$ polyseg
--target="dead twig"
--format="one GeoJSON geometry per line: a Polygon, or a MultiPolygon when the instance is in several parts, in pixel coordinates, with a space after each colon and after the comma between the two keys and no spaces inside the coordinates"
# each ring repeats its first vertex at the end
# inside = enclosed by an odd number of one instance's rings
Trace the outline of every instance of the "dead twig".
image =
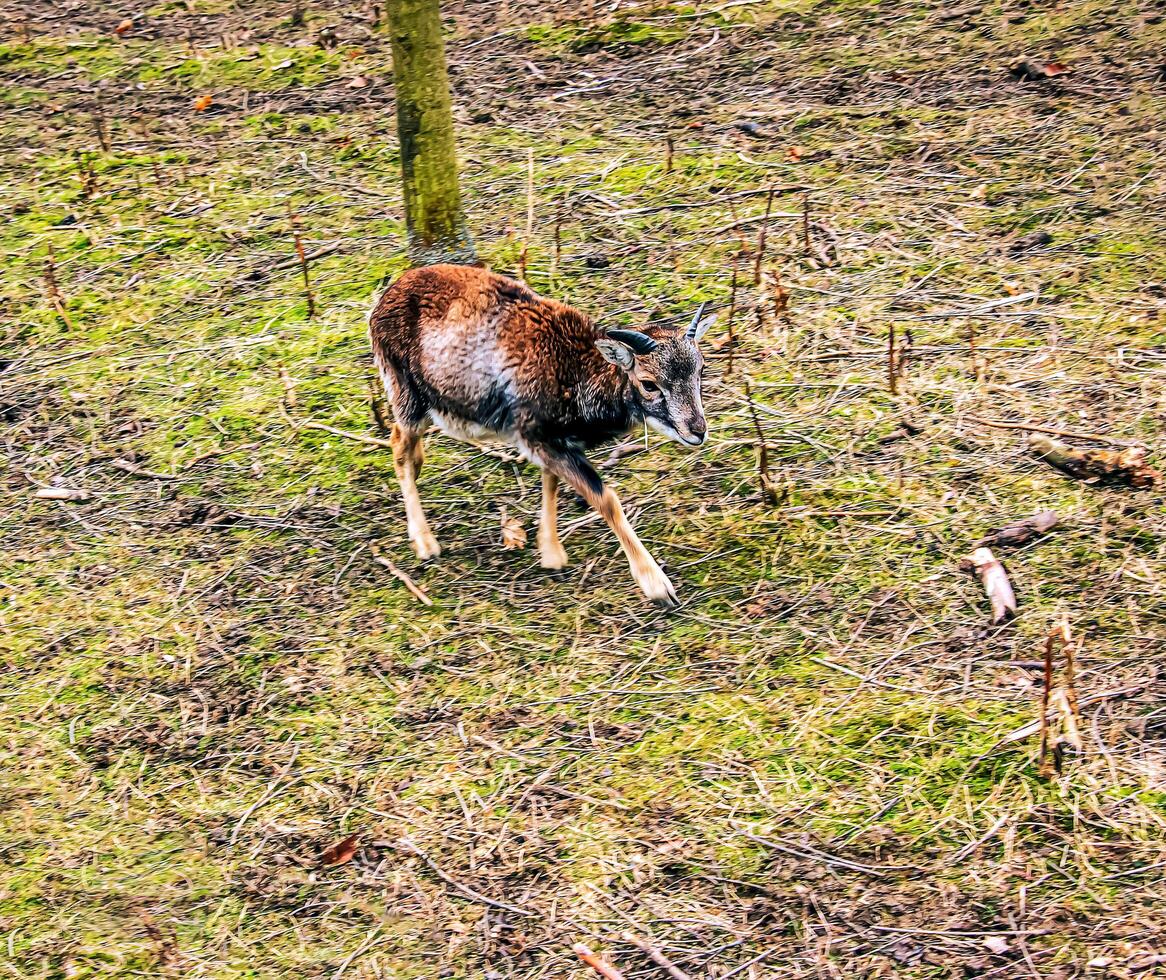
{"type": "Polygon", "coordinates": [[[624,975],[617,969],[602,959],[583,943],[576,943],[571,947],[577,956],[588,966],[606,980],[625,980],[624,975]]]}
{"type": "Polygon", "coordinates": [[[788,497],[788,486],[779,491],[777,484],[770,473],[767,441],[759,421],[748,378],[746,377],[744,381],[746,399],[754,429],[757,437],[758,457],[758,475],[760,487],[763,495],[773,507],[780,506],[788,497]]]}
{"type": "Polygon", "coordinates": [[[964,416],[963,421],[995,428],[1019,430],[1097,442],[1103,442],[1115,445],[1128,446],[1140,446],[1145,445],[1134,441],[1123,440],[1099,434],[1089,433],[1079,433],[1059,428],[1003,420],[985,419],[969,416],[964,416]]]}
{"type": "Polygon", "coordinates": [[[768,226],[776,190],[771,186],[768,193],[765,214],[759,230],[754,269],[754,286],[760,286],[762,264],[765,254],[768,226]]]}
{"type": "Polygon", "coordinates": [[[403,838],[397,846],[419,858],[435,875],[455,889],[465,897],[473,901],[510,912],[517,915],[528,917],[535,914],[529,910],[490,898],[478,892],[454,878],[441,869],[421,848],[408,838],[403,838]]]}
{"type": "Polygon", "coordinates": [[[297,404],[295,385],[284,364],[281,361],[278,365],[278,374],[284,389],[284,406],[289,412],[295,408],[297,404]]]}
{"type": "Polygon", "coordinates": [[[423,589],[405,572],[389,559],[379,552],[378,546],[374,542],[369,542],[368,546],[374,560],[385,568],[406,587],[406,589],[424,605],[428,607],[433,606],[433,601],[423,589]]]}
{"type": "Polygon", "coordinates": [[[64,298],[60,290],[56,276],[55,254],[51,244],[48,244],[43,274],[45,285],[45,294],[51,305],[58,316],[71,331],[76,327],[67,311],[64,298]]]}
{"type": "Polygon", "coordinates": [[[175,475],[162,473],[145,468],[129,460],[119,458],[110,461],[109,466],[139,478],[167,481],[178,479],[175,475]]]}
{"type": "Polygon", "coordinates": [[[327,432],[340,437],[372,445],[391,449],[392,445],[390,440],[347,431],[315,421],[310,420],[298,424],[300,428],[314,429],[327,432]]]}
{"type": "Polygon", "coordinates": [[[679,968],[669,959],[665,956],[661,950],[636,934],[626,930],[620,935],[623,940],[637,947],[655,963],[675,980],[691,980],[690,976],[679,968]]]}

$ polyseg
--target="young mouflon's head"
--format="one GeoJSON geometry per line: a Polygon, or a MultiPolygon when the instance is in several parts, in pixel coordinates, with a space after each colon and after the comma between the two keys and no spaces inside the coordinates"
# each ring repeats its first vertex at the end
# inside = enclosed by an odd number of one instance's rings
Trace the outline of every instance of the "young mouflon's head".
{"type": "Polygon", "coordinates": [[[716,320],[715,314],[703,315],[707,304],[702,304],[687,329],[676,332],[649,328],[650,333],[631,330],[609,330],[595,342],[602,356],[626,374],[647,425],[674,441],[693,447],[703,444],[707,437],[707,425],[703,409],[701,389],[704,362],[697,344],[716,320]]]}

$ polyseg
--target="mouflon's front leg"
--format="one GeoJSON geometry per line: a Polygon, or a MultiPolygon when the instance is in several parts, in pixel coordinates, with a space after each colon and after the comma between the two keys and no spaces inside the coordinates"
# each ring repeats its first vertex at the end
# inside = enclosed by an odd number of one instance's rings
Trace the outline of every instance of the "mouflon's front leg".
{"type": "Polygon", "coordinates": [[[646,549],[627,520],[617,496],[611,489],[605,486],[599,475],[578,451],[557,452],[549,447],[528,444],[527,448],[543,467],[571,487],[594,509],[601,515],[615,534],[628,561],[633,577],[643,593],[652,601],[663,606],[677,606],[678,601],[674,587],[655,560],[646,549]]]}

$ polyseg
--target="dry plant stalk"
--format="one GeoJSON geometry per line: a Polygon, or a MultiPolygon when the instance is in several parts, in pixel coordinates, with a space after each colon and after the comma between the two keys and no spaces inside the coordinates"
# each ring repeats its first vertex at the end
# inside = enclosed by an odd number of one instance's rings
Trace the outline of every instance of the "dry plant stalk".
{"type": "Polygon", "coordinates": [[[625,980],[625,975],[602,959],[583,943],[576,943],[571,947],[577,956],[589,967],[606,980],[625,980]]]}
{"type": "Polygon", "coordinates": [[[102,115],[98,112],[92,112],[91,118],[99,146],[107,153],[111,151],[111,147],[102,115]]]}
{"type": "Polygon", "coordinates": [[[892,321],[889,325],[888,335],[887,360],[888,389],[891,395],[897,395],[898,391],[897,385],[898,375],[896,367],[896,324],[892,321]]]}
{"type": "Polygon", "coordinates": [[[378,379],[369,378],[369,397],[370,409],[375,423],[380,433],[386,436],[390,435],[392,430],[392,421],[384,397],[384,390],[378,379]]]}
{"type": "Polygon", "coordinates": [[[772,506],[778,506],[784,502],[786,494],[778,490],[777,482],[772,478],[769,465],[767,441],[762,430],[752,395],[748,378],[744,378],[744,382],[746,398],[754,428],[757,436],[758,454],[758,473],[760,487],[763,495],[772,506]]]}
{"type": "Polygon", "coordinates": [[[297,259],[300,266],[307,300],[307,311],[309,319],[315,316],[315,300],[309,277],[308,260],[304,248],[300,231],[300,221],[298,215],[293,211],[289,202],[288,208],[297,259]]]}
{"type": "Polygon", "coordinates": [[[665,149],[664,174],[670,174],[673,168],[674,142],[672,136],[665,136],[665,149]]]}
{"type": "Polygon", "coordinates": [[[527,212],[525,232],[519,259],[519,279],[524,282],[526,281],[528,247],[533,234],[534,218],[534,160],[533,149],[528,149],[526,193],[527,212]]]}
{"type": "Polygon", "coordinates": [[[1083,742],[1080,735],[1080,715],[1075,683],[1075,662],[1077,646],[1072,637],[1070,625],[1066,616],[1049,634],[1044,644],[1044,681],[1041,700],[1039,770],[1042,776],[1047,777],[1062,770],[1065,744],[1069,745],[1079,752],[1083,750],[1083,742]],[[1054,689],[1053,684],[1054,669],[1053,665],[1054,651],[1058,644],[1065,662],[1061,681],[1054,689]],[[1054,711],[1059,726],[1055,740],[1051,738],[1050,709],[1054,711]]]}
{"type": "Polygon", "coordinates": [[[564,193],[556,210],[554,229],[554,245],[553,258],[551,272],[552,277],[557,274],[561,253],[561,229],[564,216],[564,211],[567,204],[567,194],[564,193]]]}
{"type": "Polygon", "coordinates": [[[989,548],[979,547],[962,564],[968,570],[974,572],[981,582],[991,604],[993,625],[998,625],[1013,617],[1018,607],[1013,589],[1003,566],[989,548]]]}
{"type": "Polygon", "coordinates": [[[759,230],[754,269],[754,286],[760,286],[762,277],[762,265],[765,253],[768,227],[776,188],[771,186],[768,192],[765,213],[759,230]]]}
{"type": "Polygon", "coordinates": [[[737,299],[738,277],[738,268],[740,253],[733,255],[732,268],[730,302],[727,320],[727,338],[728,358],[725,371],[726,377],[732,373],[734,349],[736,345],[733,326],[737,299]]]}
{"type": "Polygon", "coordinates": [[[1120,483],[1136,489],[1152,489],[1161,478],[1161,474],[1146,463],[1146,450],[1142,447],[1129,447],[1119,451],[1095,449],[1079,450],[1046,435],[1033,432],[1028,439],[1029,447],[1051,465],[1073,477],[1085,480],[1094,479],[1110,483],[1120,483]]]}
{"type": "Polygon", "coordinates": [[[60,290],[56,277],[55,254],[51,244],[48,244],[44,268],[45,295],[56,313],[69,329],[74,330],[75,326],[66,309],[64,298],[60,290]]]}

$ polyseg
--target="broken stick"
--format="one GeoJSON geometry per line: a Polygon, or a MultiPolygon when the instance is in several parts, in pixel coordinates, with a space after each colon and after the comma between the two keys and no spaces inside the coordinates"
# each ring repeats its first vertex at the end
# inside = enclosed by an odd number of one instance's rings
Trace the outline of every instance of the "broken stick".
{"type": "Polygon", "coordinates": [[[1028,446],[1050,465],[1073,477],[1084,480],[1095,479],[1111,483],[1120,483],[1135,489],[1151,489],[1161,480],[1161,474],[1147,464],[1145,447],[1130,447],[1120,451],[1095,449],[1080,450],[1043,434],[1030,434],[1028,441],[1028,446]]]}
{"type": "Polygon", "coordinates": [[[600,958],[588,947],[582,943],[576,943],[571,947],[578,957],[588,966],[606,980],[625,980],[624,974],[600,958]]]}
{"type": "Polygon", "coordinates": [[[368,546],[374,560],[385,568],[405,586],[407,590],[425,606],[432,606],[433,602],[426,592],[406,573],[385,556],[379,552],[379,548],[374,543],[369,542],[368,546]]]}
{"type": "Polygon", "coordinates": [[[657,965],[675,980],[691,980],[690,976],[683,971],[664,955],[662,951],[643,938],[629,931],[624,931],[621,936],[623,940],[637,947],[657,965]]]}

